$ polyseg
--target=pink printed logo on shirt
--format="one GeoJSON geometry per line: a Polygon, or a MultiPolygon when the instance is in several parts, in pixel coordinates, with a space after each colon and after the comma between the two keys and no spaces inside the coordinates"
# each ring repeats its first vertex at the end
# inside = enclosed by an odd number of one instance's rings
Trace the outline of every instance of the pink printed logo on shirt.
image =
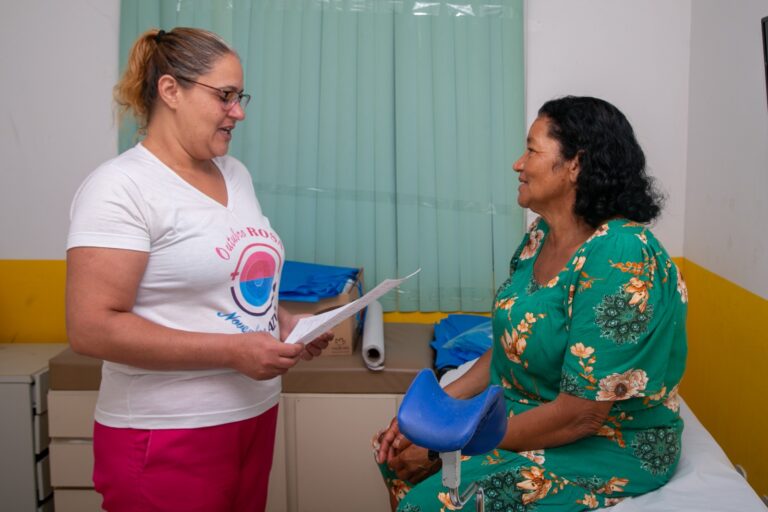
{"type": "Polygon", "coordinates": [[[231,291],[234,301],[243,312],[253,316],[262,316],[270,311],[275,300],[279,277],[278,271],[282,266],[282,258],[280,252],[273,246],[262,243],[256,243],[246,246],[241,254],[234,271],[231,275],[232,279],[231,291]]]}

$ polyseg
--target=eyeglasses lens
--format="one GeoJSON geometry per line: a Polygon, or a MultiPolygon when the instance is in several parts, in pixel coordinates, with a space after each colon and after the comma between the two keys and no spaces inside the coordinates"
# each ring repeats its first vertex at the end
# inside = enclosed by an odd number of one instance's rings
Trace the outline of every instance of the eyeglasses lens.
{"type": "Polygon", "coordinates": [[[241,108],[245,109],[250,100],[250,95],[233,91],[228,91],[224,97],[225,107],[228,109],[232,108],[236,103],[239,103],[241,108]]]}

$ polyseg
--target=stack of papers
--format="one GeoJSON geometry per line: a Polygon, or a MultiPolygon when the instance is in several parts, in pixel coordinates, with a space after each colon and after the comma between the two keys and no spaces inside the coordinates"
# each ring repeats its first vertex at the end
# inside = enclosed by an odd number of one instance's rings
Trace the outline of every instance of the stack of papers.
{"type": "Polygon", "coordinates": [[[383,295],[406,280],[420,272],[420,268],[406,277],[398,279],[387,279],[359,299],[336,309],[317,315],[303,318],[298,322],[289,336],[284,342],[289,343],[309,343],[317,337],[352,316],[383,295]]]}

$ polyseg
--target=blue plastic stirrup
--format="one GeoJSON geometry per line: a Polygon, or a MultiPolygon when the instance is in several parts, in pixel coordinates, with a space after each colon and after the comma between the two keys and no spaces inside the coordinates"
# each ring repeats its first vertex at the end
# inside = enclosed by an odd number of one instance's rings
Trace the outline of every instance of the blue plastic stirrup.
{"type": "Polygon", "coordinates": [[[399,431],[415,444],[437,452],[461,451],[465,455],[475,455],[487,452],[495,448],[502,439],[506,431],[506,414],[502,388],[493,384],[480,394],[468,400],[456,399],[446,394],[440,386],[433,372],[429,369],[423,369],[418,374],[408,389],[398,412],[399,431]]]}

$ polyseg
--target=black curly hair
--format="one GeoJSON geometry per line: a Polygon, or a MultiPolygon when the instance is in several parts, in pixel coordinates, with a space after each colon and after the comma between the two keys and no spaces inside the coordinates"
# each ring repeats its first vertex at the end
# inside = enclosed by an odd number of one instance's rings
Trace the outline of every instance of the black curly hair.
{"type": "Polygon", "coordinates": [[[662,194],[656,189],[653,178],[646,174],[646,163],[643,151],[637,141],[632,127],[624,115],[615,106],[599,98],[567,96],[546,102],[537,114],[550,120],[549,135],[559,142],[562,158],[569,160],[578,156],[580,169],[576,184],[576,196],[574,212],[595,228],[613,217],[622,217],[637,222],[646,223],[652,221],[660,214],[663,202],[662,194]]]}

